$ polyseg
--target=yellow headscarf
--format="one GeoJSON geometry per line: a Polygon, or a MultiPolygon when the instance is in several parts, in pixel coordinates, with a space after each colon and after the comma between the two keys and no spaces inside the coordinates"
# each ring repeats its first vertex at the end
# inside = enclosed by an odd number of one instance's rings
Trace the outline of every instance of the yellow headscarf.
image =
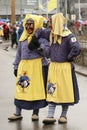
{"type": "Polygon", "coordinates": [[[33,35],[37,29],[42,28],[40,27],[44,27],[43,26],[44,17],[42,16],[37,15],[27,14],[24,20],[23,27],[24,25],[24,30],[19,40],[19,41],[23,41],[27,39],[28,39],[28,43],[30,43],[31,40],[33,35]],[[26,30],[25,25],[28,19],[30,19],[31,17],[34,21],[34,30],[32,34],[28,34],[26,30]]]}
{"type": "Polygon", "coordinates": [[[72,33],[68,28],[66,30],[65,25],[67,25],[67,21],[65,17],[64,17],[62,13],[58,13],[52,16],[52,28],[50,36],[50,41],[52,44],[52,35],[54,38],[54,43],[58,42],[60,45],[62,41],[62,37],[63,37],[67,36],[72,33]]]}

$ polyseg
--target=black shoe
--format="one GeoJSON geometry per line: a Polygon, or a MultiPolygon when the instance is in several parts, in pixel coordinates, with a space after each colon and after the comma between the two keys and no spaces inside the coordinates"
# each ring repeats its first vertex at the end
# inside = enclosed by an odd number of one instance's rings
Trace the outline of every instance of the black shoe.
{"type": "Polygon", "coordinates": [[[13,121],[20,120],[23,118],[21,115],[12,114],[14,115],[12,115],[9,117],[8,118],[9,121],[13,121]]]}
{"type": "Polygon", "coordinates": [[[52,118],[47,118],[43,120],[43,123],[48,125],[49,124],[54,124],[56,121],[56,119],[52,118]]]}
{"type": "Polygon", "coordinates": [[[8,48],[6,48],[2,50],[8,51],[8,48]]]}

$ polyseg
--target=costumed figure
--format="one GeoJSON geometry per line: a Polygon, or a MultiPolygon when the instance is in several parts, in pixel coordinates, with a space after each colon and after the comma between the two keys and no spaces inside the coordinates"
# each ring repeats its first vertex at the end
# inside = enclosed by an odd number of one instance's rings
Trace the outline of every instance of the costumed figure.
{"type": "Polygon", "coordinates": [[[80,54],[81,51],[79,42],[78,41],[75,35],[68,29],[66,25],[67,23],[66,19],[63,15],[62,13],[58,13],[54,15],[53,15],[49,25],[51,29],[50,38],[50,55],[51,63],[50,63],[48,72],[47,91],[48,110],[48,113],[47,118],[43,120],[43,123],[46,124],[51,124],[57,121],[56,120],[54,117],[54,114],[56,106],[57,105],[61,105],[62,109],[62,111],[59,119],[58,120],[59,123],[67,123],[67,112],[70,105],[74,106],[73,105],[78,103],[79,101],[79,91],[76,77],[75,72],[75,68],[73,62],[73,58],[80,54]]]}
{"type": "Polygon", "coordinates": [[[45,89],[46,83],[46,76],[45,78],[44,73],[47,74],[44,71],[44,66],[48,64],[45,58],[48,57],[49,53],[49,42],[45,39],[40,38],[40,36],[38,40],[34,35],[34,33],[39,29],[43,27],[43,23],[44,17],[36,15],[27,14],[24,20],[23,27],[24,25],[24,30],[19,40],[17,51],[16,58],[13,64],[14,66],[14,75],[17,76],[16,83],[15,98],[14,102],[16,106],[16,110],[15,114],[14,114],[7,119],[11,121],[13,120],[22,119],[21,110],[24,109],[29,110],[33,110],[32,119],[34,121],[39,119],[38,115],[39,111],[39,109],[44,107],[47,106],[45,89]]]}

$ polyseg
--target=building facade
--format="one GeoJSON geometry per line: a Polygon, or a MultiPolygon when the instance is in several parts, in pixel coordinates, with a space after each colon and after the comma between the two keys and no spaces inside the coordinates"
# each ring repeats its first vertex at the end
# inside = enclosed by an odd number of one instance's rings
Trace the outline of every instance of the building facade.
{"type": "MultiPolygon", "coordinates": [[[[50,3],[51,0],[15,0],[15,6],[16,4],[15,8],[16,6],[15,11],[17,21],[18,20],[24,17],[26,13],[40,14],[43,15],[48,16],[53,14],[57,12],[62,12],[64,15],[65,16],[69,18],[70,20],[71,18],[71,16],[75,16],[76,19],[79,19],[79,17],[82,19],[87,19],[87,0],[71,0],[73,1],[69,0],[52,0],[54,1],[52,2],[54,3],[50,3]],[[54,6],[55,3],[56,1],[56,6],[49,12],[48,8],[49,4],[53,4],[54,6]],[[80,5],[79,3],[80,1],[80,5]]],[[[0,0],[0,17],[3,18],[10,18],[11,16],[11,5],[10,1],[12,0],[0,0]]]]}

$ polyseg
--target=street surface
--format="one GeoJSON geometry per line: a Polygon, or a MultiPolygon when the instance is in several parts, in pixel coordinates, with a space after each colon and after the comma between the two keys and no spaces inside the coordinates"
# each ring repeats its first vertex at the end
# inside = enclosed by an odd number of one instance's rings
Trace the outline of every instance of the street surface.
{"type": "MultiPolygon", "coordinates": [[[[87,130],[87,117],[86,119],[87,113],[87,77],[82,76],[77,74],[77,77],[79,86],[80,94],[80,99],[81,97],[79,104],[76,105],[69,108],[69,111],[67,116],[68,122],[67,124],[61,125],[56,121],[57,122],[53,125],[44,125],[43,126],[42,121],[47,115],[47,107],[40,110],[39,117],[39,121],[33,122],[31,120],[32,111],[24,110],[22,112],[23,119],[21,121],[11,122],[8,121],[8,117],[15,112],[14,99],[15,81],[15,77],[13,74],[13,66],[12,64],[15,58],[15,49],[8,51],[6,51],[1,48],[0,49],[0,130],[54,130],[87,130]]],[[[55,114],[55,118],[58,119],[60,115],[61,109],[61,107],[59,106],[57,106],[55,114]]]]}

